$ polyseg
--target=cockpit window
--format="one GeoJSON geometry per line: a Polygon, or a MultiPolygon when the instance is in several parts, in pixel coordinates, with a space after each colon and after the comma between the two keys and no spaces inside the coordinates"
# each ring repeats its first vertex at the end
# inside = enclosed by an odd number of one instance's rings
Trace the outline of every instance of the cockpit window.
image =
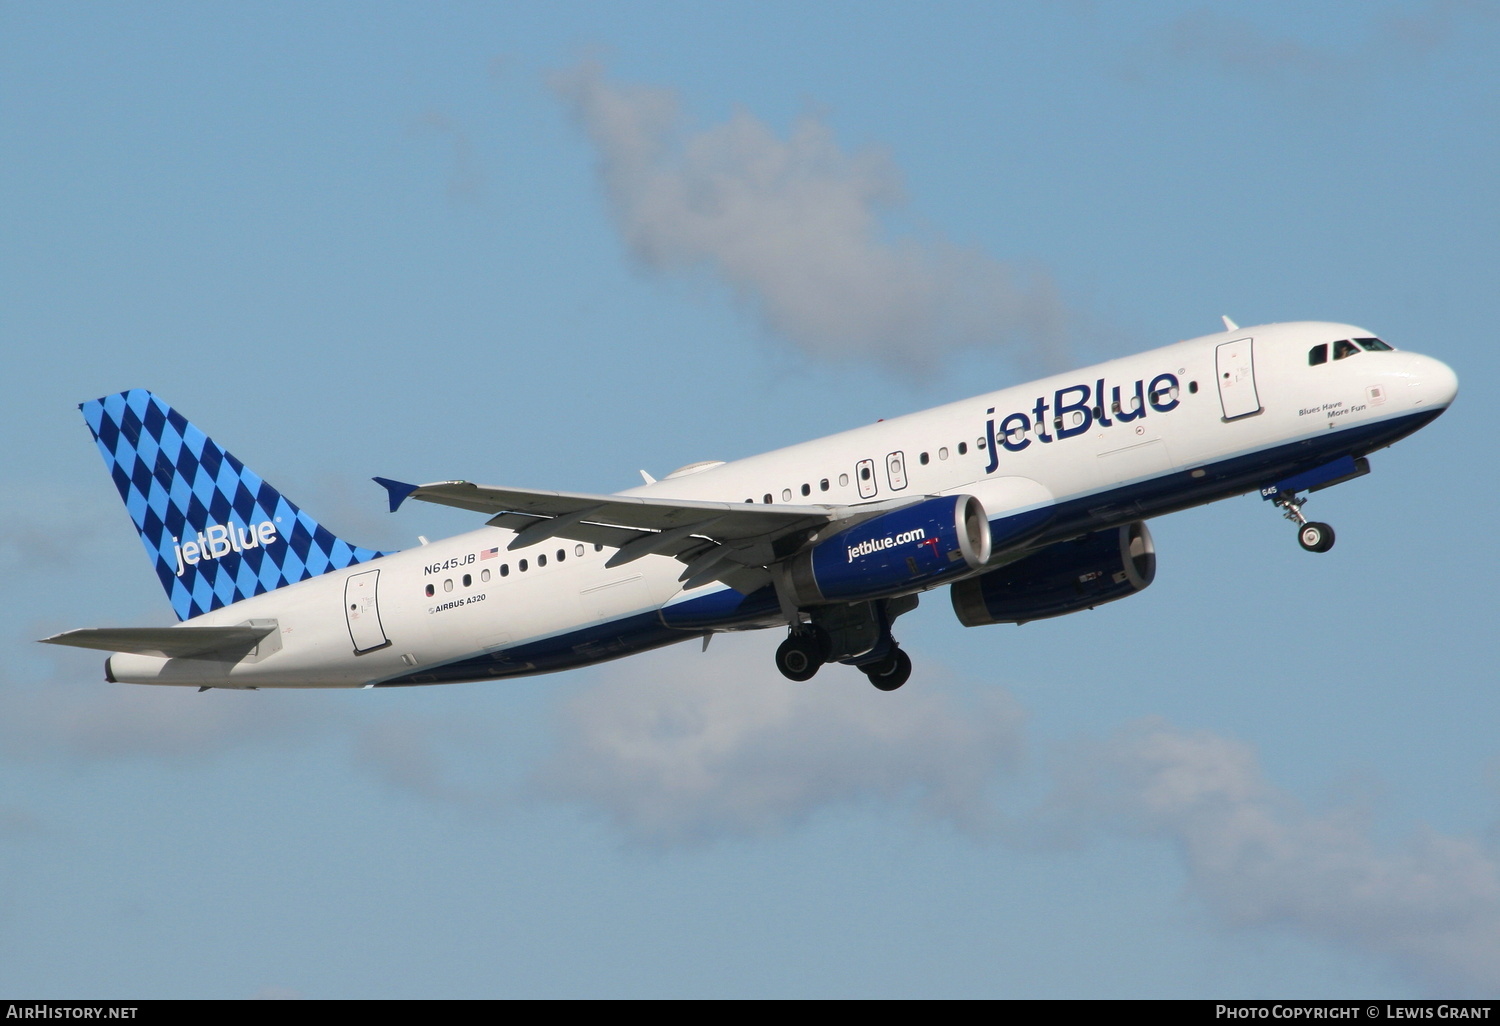
{"type": "Polygon", "coordinates": [[[1393,347],[1378,338],[1357,338],[1353,340],[1366,350],[1371,351],[1393,351],[1393,347]]]}
{"type": "Polygon", "coordinates": [[[1308,359],[1309,365],[1315,366],[1326,363],[1328,359],[1328,345],[1325,343],[1313,347],[1309,352],[1308,359]]]}
{"type": "Polygon", "coordinates": [[[1361,350],[1351,340],[1340,340],[1334,344],[1334,360],[1342,360],[1349,356],[1358,354],[1361,350]]]}

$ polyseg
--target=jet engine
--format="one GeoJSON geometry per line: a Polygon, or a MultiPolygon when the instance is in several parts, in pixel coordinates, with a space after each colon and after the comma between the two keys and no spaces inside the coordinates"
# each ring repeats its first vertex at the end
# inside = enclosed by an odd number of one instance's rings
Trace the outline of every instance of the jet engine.
{"type": "Polygon", "coordinates": [[[917,591],[963,576],[984,565],[991,553],[989,522],[981,503],[971,495],[937,497],[869,519],[824,539],[791,560],[789,578],[798,605],[813,605],[834,601],[861,601],[917,591]]]}
{"type": "Polygon", "coordinates": [[[959,622],[969,627],[1001,623],[1020,623],[1080,611],[1129,596],[1146,588],[1154,578],[1156,563],[1153,540],[1144,522],[1138,521],[1049,546],[1018,561],[952,585],[951,598],[959,622]]]}

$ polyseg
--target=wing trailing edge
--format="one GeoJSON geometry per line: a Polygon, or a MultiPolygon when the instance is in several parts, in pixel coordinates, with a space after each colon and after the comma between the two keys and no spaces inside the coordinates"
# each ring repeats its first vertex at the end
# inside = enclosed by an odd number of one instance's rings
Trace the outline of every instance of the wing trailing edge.
{"type": "Polygon", "coordinates": [[[407,498],[489,514],[489,525],[518,532],[509,548],[518,549],[554,536],[618,548],[609,565],[616,566],[647,555],[669,555],[690,565],[690,588],[717,579],[739,590],[759,588],[770,580],[765,568],[797,551],[816,534],[833,525],[846,526],[925,498],[917,496],[855,506],[739,503],[622,494],[604,495],[494,487],[454,480],[416,485],[375,477],[387,491],[393,513],[407,498]]]}

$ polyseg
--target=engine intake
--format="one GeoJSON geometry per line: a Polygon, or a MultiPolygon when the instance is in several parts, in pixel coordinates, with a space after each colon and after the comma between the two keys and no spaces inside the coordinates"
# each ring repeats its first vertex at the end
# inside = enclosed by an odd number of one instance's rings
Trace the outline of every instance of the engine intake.
{"type": "Polygon", "coordinates": [[[959,622],[970,627],[1002,623],[1020,623],[1080,611],[1129,596],[1146,588],[1154,579],[1156,563],[1153,540],[1144,522],[1139,521],[1049,546],[1025,558],[985,574],[952,585],[951,600],[959,622]]]}
{"type": "Polygon", "coordinates": [[[983,566],[992,552],[989,523],[981,503],[971,495],[937,497],[875,517],[831,536],[791,560],[790,575],[794,598],[799,605],[813,605],[833,601],[860,601],[921,590],[956,578],[983,566]]]}

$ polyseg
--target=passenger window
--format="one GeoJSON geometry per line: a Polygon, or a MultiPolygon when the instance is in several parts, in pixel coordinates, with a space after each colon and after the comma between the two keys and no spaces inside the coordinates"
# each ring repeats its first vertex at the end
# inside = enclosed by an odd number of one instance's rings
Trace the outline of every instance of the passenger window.
{"type": "Polygon", "coordinates": [[[431,584],[427,584],[425,588],[425,592],[426,596],[431,597],[435,594],[435,587],[431,584]]]}
{"type": "Polygon", "coordinates": [[[443,588],[445,592],[451,592],[454,586],[452,579],[445,579],[443,583],[443,588]]]}
{"type": "Polygon", "coordinates": [[[805,497],[810,495],[811,488],[809,484],[805,483],[801,486],[801,494],[805,497]]]}
{"type": "Polygon", "coordinates": [[[829,490],[830,486],[829,480],[825,478],[820,481],[820,490],[825,492],[829,490]]]}
{"type": "Polygon", "coordinates": [[[964,442],[960,442],[957,447],[957,453],[960,455],[966,455],[967,451],[967,444],[964,442]]]}
{"type": "Polygon", "coordinates": [[[840,474],[839,479],[839,483],[841,487],[847,487],[849,484],[849,474],[840,474]]]}
{"type": "Polygon", "coordinates": [[[502,564],[500,568],[500,576],[503,578],[509,575],[509,564],[502,564]]]}
{"type": "Polygon", "coordinates": [[[491,578],[491,571],[487,568],[481,571],[480,578],[482,582],[488,582],[491,578]]]}
{"type": "Polygon", "coordinates": [[[860,469],[860,475],[861,479],[867,481],[870,479],[872,471],[870,467],[866,466],[862,466],[860,469]]]}
{"type": "Polygon", "coordinates": [[[949,450],[945,447],[940,447],[938,454],[940,460],[947,460],[949,457],[949,450]]]}
{"type": "Polygon", "coordinates": [[[566,553],[564,549],[559,549],[556,553],[556,557],[558,562],[564,561],[566,557],[566,553]]]}
{"type": "Polygon", "coordinates": [[[463,586],[467,588],[472,586],[473,579],[471,574],[464,574],[462,580],[463,586]]]}
{"type": "Polygon", "coordinates": [[[1328,359],[1328,345],[1325,343],[1313,347],[1309,352],[1308,362],[1310,366],[1314,366],[1326,363],[1328,359]]]}
{"type": "Polygon", "coordinates": [[[1359,349],[1351,340],[1341,340],[1333,344],[1334,348],[1333,359],[1337,361],[1359,353],[1359,349]]]}
{"type": "Polygon", "coordinates": [[[766,493],[763,498],[764,504],[772,504],[772,496],[770,493],[766,493]]]}
{"type": "Polygon", "coordinates": [[[986,447],[986,441],[983,437],[976,440],[976,447],[980,450],[984,450],[986,447]]]}
{"type": "Polygon", "coordinates": [[[1196,394],[1198,391],[1198,383],[1194,380],[1189,382],[1189,390],[1190,394],[1196,394]]]}
{"type": "Polygon", "coordinates": [[[924,466],[929,464],[929,454],[926,452],[922,452],[919,456],[919,463],[924,466]]]}
{"type": "Polygon", "coordinates": [[[528,560],[524,559],[520,559],[518,565],[518,570],[525,573],[528,569],[528,560]]]}
{"type": "Polygon", "coordinates": [[[576,557],[582,557],[585,553],[585,548],[583,544],[579,543],[575,547],[574,553],[576,557]]]}
{"type": "Polygon", "coordinates": [[[537,564],[539,568],[546,566],[547,560],[547,556],[544,554],[539,554],[537,558],[537,564]]]}
{"type": "Polygon", "coordinates": [[[791,502],[792,498],[792,490],[788,488],[783,490],[782,495],[783,502],[791,502]]]}

